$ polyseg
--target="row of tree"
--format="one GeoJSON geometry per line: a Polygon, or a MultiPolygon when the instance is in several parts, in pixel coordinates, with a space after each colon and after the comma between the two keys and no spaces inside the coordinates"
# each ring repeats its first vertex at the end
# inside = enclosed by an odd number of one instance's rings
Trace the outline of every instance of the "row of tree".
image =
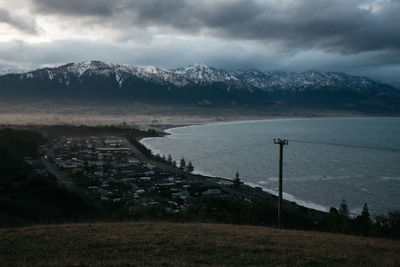
{"type": "MultiPolygon", "coordinates": [[[[158,154],[154,156],[154,158],[155,160],[163,162],[173,167],[178,167],[177,163],[172,157],[170,153],[166,158],[165,155],[160,156],[159,154],[158,154]]],[[[186,160],[182,157],[179,163],[179,169],[183,170],[181,171],[193,172],[194,168],[192,163],[190,160],[186,165],[186,160]]]]}
{"type": "Polygon", "coordinates": [[[192,164],[190,160],[189,162],[186,166],[186,162],[184,158],[182,157],[180,161],[180,167],[178,167],[182,170],[189,171],[187,172],[191,172],[195,169],[194,168],[192,164]]]}
{"type": "MultiPolygon", "coordinates": [[[[138,141],[134,135],[127,134],[126,136],[129,142],[137,148],[143,155],[149,159],[152,159],[169,165],[174,167],[178,167],[177,163],[172,157],[170,154],[167,156],[158,154],[154,155],[151,150],[146,147],[138,141]]],[[[182,171],[193,172],[194,168],[192,163],[190,160],[186,165],[186,160],[182,157],[180,161],[179,167],[182,171]]]]}
{"type": "Polygon", "coordinates": [[[346,201],[343,199],[338,209],[332,207],[329,213],[325,216],[322,224],[323,226],[322,230],[331,232],[335,232],[368,236],[383,237],[396,238],[396,239],[400,238],[400,211],[393,211],[388,213],[388,215],[377,215],[372,218],[369,212],[368,206],[365,202],[361,214],[357,216],[352,216],[349,211],[346,201]]]}

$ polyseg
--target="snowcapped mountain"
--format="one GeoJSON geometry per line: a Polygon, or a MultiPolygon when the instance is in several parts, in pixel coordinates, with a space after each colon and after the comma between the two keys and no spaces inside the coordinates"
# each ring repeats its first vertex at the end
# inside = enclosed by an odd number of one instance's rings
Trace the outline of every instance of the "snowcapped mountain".
{"type": "Polygon", "coordinates": [[[240,81],[236,77],[224,71],[209,67],[203,64],[193,64],[193,65],[176,69],[174,72],[183,76],[191,80],[196,83],[204,83],[221,82],[240,81]]]}
{"type": "Polygon", "coordinates": [[[70,99],[74,101],[109,102],[134,101],[154,103],[196,105],[222,105],[269,106],[279,103],[292,107],[296,107],[363,110],[378,109],[400,110],[400,90],[388,85],[377,83],[367,78],[352,76],[342,73],[310,71],[301,73],[271,72],[264,72],[256,69],[242,70],[230,73],[200,64],[171,70],[150,66],[137,66],[122,64],[106,63],[98,61],[89,61],[80,63],[71,63],[53,68],[45,68],[20,74],[8,74],[0,76],[0,101],[9,99],[29,101],[45,99],[57,100],[62,99],[70,99]]]}
{"type": "Polygon", "coordinates": [[[245,70],[241,70],[231,73],[213,68],[202,64],[196,64],[189,66],[171,70],[150,66],[136,66],[124,64],[105,63],[98,61],[89,61],[87,62],[66,64],[55,68],[46,68],[21,74],[21,79],[31,79],[39,77],[43,79],[47,77],[50,80],[55,80],[59,83],[70,84],[72,79],[79,80],[83,80],[92,77],[105,77],[113,79],[121,88],[127,79],[133,78],[161,85],[169,85],[180,87],[199,84],[204,85],[218,82],[225,83],[235,83],[244,88],[250,89],[250,87],[261,89],[271,92],[278,91],[287,91],[302,92],[310,90],[335,89],[343,89],[363,92],[367,92],[371,90],[378,90],[383,86],[365,77],[352,76],[342,73],[310,71],[299,73],[289,73],[277,71],[269,72],[264,72],[255,69],[245,70]]]}
{"type": "Polygon", "coordinates": [[[4,69],[0,69],[0,77],[1,75],[12,74],[16,74],[20,73],[19,74],[27,72],[27,70],[26,69],[14,68],[2,68],[4,69]]]}
{"type": "Polygon", "coordinates": [[[393,88],[379,84],[365,77],[351,76],[343,73],[331,72],[327,72],[309,71],[301,73],[289,73],[277,71],[271,72],[264,72],[252,69],[250,70],[241,70],[234,73],[241,80],[253,86],[270,92],[283,91],[291,91],[296,93],[317,90],[344,90],[353,91],[361,93],[371,93],[393,91],[393,88]]]}
{"type": "Polygon", "coordinates": [[[114,78],[121,88],[121,85],[129,78],[136,77],[137,79],[141,79],[147,82],[153,82],[159,84],[166,84],[168,83],[177,86],[184,86],[190,82],[183,76],[169,70],[151,66],[136,66],[124,64],[120,64],[106,63],[98,61],[87,61],[89,62],[67,64],[56,68],[46,68],[24,74],[24,78],[31,79],[38,75],[43,77],[47,75],[50,80],[56,79],[60,83],[64,83],[69,84],[72,78],[78,79],[84,79],[90,77],[97,77],[95,76],[114,78]]]}
{"type": "Polygon", "coordinates": [[[21,100],[21,98],[38,100],[43,98],[60,99],[79,99],[79,101],[100,101],[105,102],[132,101],[177,104],[204,104],[223,105],[256,103],[264,105],[272,102],[267,92],[255,92],[228,73],[211,68],[204,65],[196,65],[176,70],[171,70],[150,66],[138,66],[107,63],[96,61],[89,61],[81,63],[72,63],[53,68],[45,68],[21,74],[11,74],[0,76],[0,98],[9,98],[21,100]],[[257,93],[261,97],[254,97],[257,93]]]}
{"type": "Polygon", "coordinates": [[[224,82],[239,81],[236,77],[224,71],[209,67],[203,64],[195,64],[191,66],[183,67],[174,70],[170,70],[151,66],[136,66],[124,64],[105,63],[98,61],[87,61],[87,62],[67,64],[56,68],[47,68],[23,74],[25,78],[33,78],[38,72],[42,72],[39,76],[48,75],[50,80],[57,79],[61,83],[69,83],[71,75],[79,79],[92,76],[100,76],[115,77],[115,79],[121,87],[127,78],[134,77],[149,82],[153,82],[159,84],[170,84],[178,87],[182,87],[192,83],[195,84],[208,84],[216,82],[224,82]]]}

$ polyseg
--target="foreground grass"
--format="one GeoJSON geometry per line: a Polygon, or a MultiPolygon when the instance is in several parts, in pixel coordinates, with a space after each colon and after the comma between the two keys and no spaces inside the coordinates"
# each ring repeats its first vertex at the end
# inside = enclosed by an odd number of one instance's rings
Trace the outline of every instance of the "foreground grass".
{"type": "Polygon", "coordinates": [[[264,227],[212,224],[188,224],[133,222],[126,223],[71,224],[0,229],[0,262],[2,266],[79,266],[184,265],[198,265],[239,266],[248,265],[271,266],[321,265],[400,266],[400,242],[392,240],[364,238],[344,235],[275,229],[264,227]]]}

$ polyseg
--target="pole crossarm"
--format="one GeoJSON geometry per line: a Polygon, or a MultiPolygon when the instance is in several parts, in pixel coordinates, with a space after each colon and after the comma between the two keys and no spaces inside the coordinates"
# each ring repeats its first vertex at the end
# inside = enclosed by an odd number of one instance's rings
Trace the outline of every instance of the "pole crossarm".
{"type": "Polygon", "coordinates": [[[284,145],[288,145],[288,141],[289,140],[285,139],[274,138],[273,141],[274,139],[274,144],[284,145]]]}

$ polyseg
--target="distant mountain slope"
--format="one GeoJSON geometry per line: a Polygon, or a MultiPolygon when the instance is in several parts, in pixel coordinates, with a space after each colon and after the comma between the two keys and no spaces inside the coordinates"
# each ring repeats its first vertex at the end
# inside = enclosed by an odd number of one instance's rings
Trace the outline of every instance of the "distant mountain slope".
{"type": "Polygon", "coordinates": [[[221,82],[236,81],[240,81],[236,77],[224,71],[218,70],[214,68],[211,68],[203,64],[196,64],[186,67],[182,67],[173,71],[176,73],[182,75],[187,78],[197,83],[204,83],[221,82]]]}
{"type": "Polygon", "coordinates": [[[347,90],[366,94],[383,93],[396,93],[398,96],[400,92],[391,86],[377,83],[365,77],[351,76],[345,73],[333,72],[327,72],[309,71],[301,73],[289,73],[276,71],[274,72],[264,72],[254,69],[250,70],[237,71],[235,74],[238,78],[244,82],[246,82],[255,87],[273,92],[276,91],[284,91],[301,92],[313,90],[321,90],[325,89],[338,90],[347,90]]]}
{"type": "MultiPolygon", "coordinates": [[[[238,83],[229,83],[219,79],[211,79],[204,82],[194,78],[187,77],[179,72],[155,67],[141,67],[129,65],[110,64],[97,61],[92,61],[81,63],[71,63],[55,68],[46,68],[22,74],[11,74],[0,76],[0,89],[2,93],[0,97],[5,101],[36,101],[46,99],[61,101],[96,102],[113,104],[123,102],[137,102],[194,105],[230,105],[234,104],[253,105],[269,105],[272,101],[268,93],[261,90],[254,91],[238,83]]],[[[209,69],[216,73],[219,71],[209,69]]],[[[210,73],[210,77],[216,76],[210,73]]]]}
{"type": "Polygon", "coordinates": [[[341,109],[381,111],[390,112],[400,110],[400,90],[388,85],[377,83],[367,78],[352,76],[342,73],[310,71],[301,73],[271,72],[264,72],[254,69],[237,71],[232,73],[198,64],[171,70],[149,66],[144,67],[100,62],[101,61],[89,61],[81,63],[72,63],[54,68],[45,68],[22,74],[9,74],[0,76],[0,101],[37,101],[42,100],[107,103],[112,104],[124,102],[143,102],[157,104],[205,105],[222,106],[242,105],[250,107],[264,107],[279,103],[289,107],[303,107],[321,109],[341,109]]]}
{"type": "Polygon", "coordinates": [[[255,87],[268,92],[275,98],[290,105],[311,107],[316,108],[333,108],[377,111],[382,110],[394,111],[399,109],[400,103],[400,90],[388,85],[377,83],[365,77],[352,76],[344,73],[309,71],[301,73],[271,72],[264,72],[254,69],[249,70],[243,70],[235,72],[236,77],[245,82],[255,87]]]}

